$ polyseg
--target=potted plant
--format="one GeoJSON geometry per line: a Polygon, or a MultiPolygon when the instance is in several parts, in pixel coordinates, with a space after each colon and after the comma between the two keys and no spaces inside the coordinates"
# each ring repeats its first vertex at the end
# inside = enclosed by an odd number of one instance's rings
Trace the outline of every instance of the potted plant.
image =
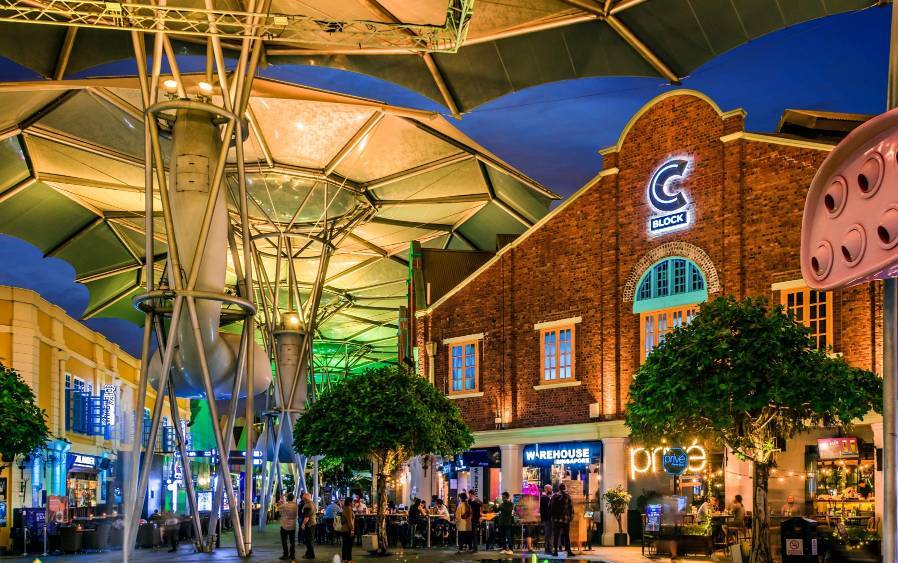
{"type": "Polygon", "coordinates": [[[628,534],[624,533],[622,529],[622,516],[626,511],[630,502],[632,497],[630,493],[623,489],[621,484],[616,487],[605,491],[603,498],[606,504],[606,510],[614,516],[617,522],[618,531],[614,536],[614,546],[624,546],[628,545],[628,534]]]}

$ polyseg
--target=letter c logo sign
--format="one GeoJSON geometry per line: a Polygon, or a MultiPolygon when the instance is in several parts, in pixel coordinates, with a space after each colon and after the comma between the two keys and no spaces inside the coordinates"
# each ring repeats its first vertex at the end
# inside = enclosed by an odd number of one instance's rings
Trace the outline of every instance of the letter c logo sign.
{"type": "Polygon", "coordinates": [[[664,212],[669,212],[677,210],[685,206],[687,203],[685,196],[679,191],[672,194],[668,193],[665,188],[668,183],[675,178],[683,177],[689,161],[682,159],[672,159],[663,164],[653,175],[650,181],[649,188],[649,199],[652,206],[659,211],[664,212]]]}

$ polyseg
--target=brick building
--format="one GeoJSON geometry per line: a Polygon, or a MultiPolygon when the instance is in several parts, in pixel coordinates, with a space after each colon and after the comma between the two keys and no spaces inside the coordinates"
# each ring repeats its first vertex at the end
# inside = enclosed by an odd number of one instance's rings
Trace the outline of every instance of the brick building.
{"type": "MultiPolygon", "coordinates": [[[[630,120],[616,145],[602,150],[603,168],[593,180],[446,294],[413,312],[419,371],[455,401],[477,437],[475,448],[499,450],[500,466],[484,470],[493,476],[488,495],[500,489],[516,493],[549,480],[572,480],[586,498],[622,483],[635,494],[666,479],[640,484],[635,477],[633,455],[622,420],[630,381],[647,352],[673,327],[688,321],[703,301],[719,295],[761,295],[786,306],[811,329],[821,346],[831,346],[853,365],[880,372],[881,326],[879,286],[871,284],[823,294],[808,290],[801,279],[799,264],[800,229],[806,191],[819,165],[842,136],[864,117],[787,110],[777,134],[746,133],[743,110],[721,111],[714,102],[696,91],[676,90],[653,99],[630,120]]],[[[819,477],[807,467],[818,437],[834,436],[834,429],[821,429],[820,434],[801,438],[780,457],[783,476],[772,485],[806,500],[806,511],[815,510],[812,488],[819,477]]],[[[718,465],[728,499],[740,491],[750,505],[749,468],[721,451],[718,465]]],[[[861,444],[874,442],[875,418],[855,429],[861,444]]]]}

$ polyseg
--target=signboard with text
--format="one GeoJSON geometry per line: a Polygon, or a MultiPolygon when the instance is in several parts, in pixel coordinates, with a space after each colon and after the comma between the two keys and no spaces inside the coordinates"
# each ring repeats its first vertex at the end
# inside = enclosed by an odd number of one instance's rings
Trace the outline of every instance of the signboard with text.
{"type": "Polygon", "coordinates": [[[678,447],[672,447],[663,453],[662,458],[662,467],[667,474],[677,476],[683,474],[686,470],[689,464],[689,457],[685,449],[678,447]]]}
{"type": "Polygon", "coordinates": [[[819,459],[824,460],[847,458],[859,458],[859,452],[858,439],[855,437],[843,437],[839,438],[822,438],[817,440],[819,459]]]}
{"type": "Polygon", "coordinates": [[[577,442],[546,444],[532,444],[525,447],[523,452],[524,466],[541,466],[560,465],[584,467],[588,465],[601,463],[602,451],[602,442],[595,442],[577,442]]]}

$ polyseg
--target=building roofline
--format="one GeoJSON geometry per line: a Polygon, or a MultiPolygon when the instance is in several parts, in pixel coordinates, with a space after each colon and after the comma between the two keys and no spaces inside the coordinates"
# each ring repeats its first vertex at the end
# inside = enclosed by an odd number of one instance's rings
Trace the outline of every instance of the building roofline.
{"type": "Polygon", "coordinates": [[[425,316],[429,314],[500,260],[502,256],[525,241],[530,236],[593,187],[605,176],[615,175],[619,172],[619,168],[609,168],[601,171],[576,192],[561,203],[513,241],[503,247],[490,259],[439,299],[426,308],[416,312],[417,317],[425,316]]]}
{"type": "Polygon", "coordinates": [[[746,112],[742,108],[724,112],[715,101],[705,94],[696,90],[682,88],[665,92],[651,99],[645,104],[632,116],[623,129],[616,144],[599,150],[598,153],[604,155],[615,153],[620,151],[624,141],[635,123],[656,104],[668,98],[679,96],[691,96],[699,99],[705,102],[723,119],[733,116],[747,116],[746,112]]]}

